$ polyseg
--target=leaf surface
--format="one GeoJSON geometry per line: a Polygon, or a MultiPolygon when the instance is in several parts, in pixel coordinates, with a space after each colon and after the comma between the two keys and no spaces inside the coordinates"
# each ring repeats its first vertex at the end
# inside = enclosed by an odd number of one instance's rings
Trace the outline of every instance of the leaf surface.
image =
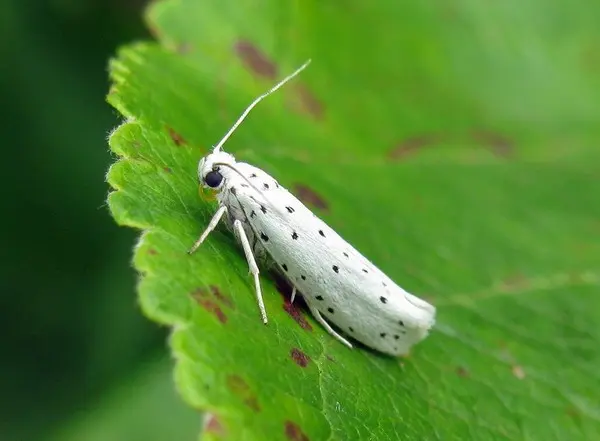
{"type": "Polygon", "coordinates": [[[179,390],[191,405],[209,412],[204,439],[263,440],[583,439],[600,437],[600,328],[600,272],[598,151],[600,99],[597,27],[590,18],[600,7],[588,1],[538,12],[545,2],[485,4],[464,0],[451,3],[349,2],[342,4],[311,1],[281,5],[263,1],[229,3],[166,0],[152,4],[147,18],[159,42],[125,46],[110,65],[113,84],[107,100],[128,120],[109,137],[112,151],[120,158],[109,170],[109,204],[116,222],[144,230],[133,260],[140,276],[139,299],[147,316],[174,329],[171,341],[179,390]],[[303,309],[292,307],[269,273],[262,276],[269,326],[261,324],[245,259],[229,231],[219,227],[193,257],[185,253],[208,223],[216,205],[198,195],[197,161],[215,144],[250,101],[310,57],[314,63],[294,81],[259,105],[225,147],[239,159],[263,168],[300,197],[325,221],[406,289],[433,302],[438,308],[438,323],[432,334],[405,359],[387,358],[363,348],[350,351],[327,335],[303,309]]]}

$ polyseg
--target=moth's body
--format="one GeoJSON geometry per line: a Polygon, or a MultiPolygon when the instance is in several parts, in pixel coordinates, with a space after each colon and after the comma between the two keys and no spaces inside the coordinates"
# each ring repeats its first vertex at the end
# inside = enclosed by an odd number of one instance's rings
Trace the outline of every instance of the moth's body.
{"type": "Polygon", "coordinates": [[[313,316],[329,333],[348,346],[353,346],[328,324],[333,324],[345,334],[376,350],[393,355],[405,354],[412,345],[425,338],[435,319],[435,307],[402,289],[314,214],[300,201],[263,170],[248,164],[236,161],[232,155],[222,151],[221,146],[256,104],[302,70],[306,64],[255,100],[246,110],[213,151],[200,161],[198,170],[201,183],[217,192],[219,207],[209,224],[190,252],[194,251],[206,238],[224,215],[242,246],[254,280],[257,301],[263,321],[267,323],[256,258],[270,257],[294,287],[292,298],[298,290],[302,294],[313,316]]]}
{"type": "Polygon", "coordinates": [[[209,154],[201,163],[204,175],[217,168],[222,180],[217,196],[220,206],[226,207],[227,219],[232,228],[236,220],[240,221],[255,256],[268,255],[298,292],[302,294],[312,313],[316,311],[345,334],[376,350],[393,355],[405,354],[414,343],[423,339],[434,322],[435,308],[426,302],[406,292],[316,216],[299,200],[269,175],[260,169],[245,163],[236,162],[232,155],[222,152],[209,154]],[[237,170],[239,174],[229,167],[218,166],[214,163],[226,163],[237,170]]]}

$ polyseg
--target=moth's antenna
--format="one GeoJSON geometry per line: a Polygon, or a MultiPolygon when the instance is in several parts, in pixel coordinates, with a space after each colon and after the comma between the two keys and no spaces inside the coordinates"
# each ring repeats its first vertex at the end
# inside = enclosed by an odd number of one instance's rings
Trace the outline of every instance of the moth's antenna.
{"type": "Polygon", "coordinates": [[[243,121],[251,110],[263,99],[269,95],[274,92],[287,82],[296,76],[310,64],[311,60],[309,59],[301,66],[270,89],[266,92],[256,98],[246,109],[234,124],[220,141],[214,148],[213,151],[214,153],[219,152],[223,145],[237,128],[243,121]]]}

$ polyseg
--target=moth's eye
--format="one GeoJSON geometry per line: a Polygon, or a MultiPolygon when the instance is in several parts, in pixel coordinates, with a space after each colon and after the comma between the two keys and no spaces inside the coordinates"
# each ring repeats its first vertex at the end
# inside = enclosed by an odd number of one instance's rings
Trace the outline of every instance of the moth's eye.
{"type": "Polygon", "coordinates": [[[219,171],[217,170],[213,170],[206,174],[205,178],[204,176],[204,181],[208,187],[214,188],[218,187],[221,183],[223,179],[223,177],[219,171]]]}

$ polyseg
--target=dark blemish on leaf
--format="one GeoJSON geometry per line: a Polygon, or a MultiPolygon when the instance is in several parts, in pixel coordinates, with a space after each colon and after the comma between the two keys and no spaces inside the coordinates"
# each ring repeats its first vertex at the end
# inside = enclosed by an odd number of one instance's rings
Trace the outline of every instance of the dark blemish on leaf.
{"type": "Polygon", "coordinates": [[[269,238],[266,234],[265,235],[262,231],[260,234],[261,239],[266,242],[270,241],[269,240],[269,238]]]}
{"type": "Polygon", "coordinates": [[[158,253],[154,248],[150,248],[149,250],[148,248],[148,254],[153,255],[157,255],[158,253]]]}
{"type": "Polygon", "coordinates": [[[387,302],[387,298],[386,298],[382,296],[380,298],[381,303],[386,304],[387,302]]]}
{"type": "Polygon", "coordinates": [[[265,214],[267,213],[267,210],[265,206],[261,205],[260,210],[261,208],[262,213],[265,214]]]}
{"type": "Polygon", "coordinates": [[[339,267],[337,265],[333,265],[332,268],[335,273],[339,273],[339,267]]]}
{"type": "Polygon", "coordinates": [[[518,379],[520,380],[524,379],[526,375],[524,369],[519,365],[514,365],[511,370],[513,375],[518,379]]]}
{"type": "Polygon", "coordinates": [[[230,308],[234,308],[234,305],[231,299],[222,293],[218,287],[214,285],[210,285],[209,287],[212,293],[216,299],[230,308]]]}
{"type": "Polygon", "coordinates": [[[310,357],[300,350],[301,349],[296,348],[292,348],[290,352],[290,355],[296,364],[302,367],[306,367],[310,361],[310,357]]]}
{"type": "Polygon", "coordinates": [[[469,377],[470,375],[469,371],[464,367],[463,366],[459,366],[456,368],[456,372],[458,376],[463,377],[469,377]]]}
{"type": "Polygon", "coordinates": [[[288,270],[288,268],[286,264],[282,264],[282,266],[283,270],[287,272],[288,270]]]}
{"type": "Polygon", "coordinates": [[[283,307],[286,312],[299,324],[301,328],[306,329],[304,330],[312,331],[312,327],[301,310],[294,304],[290,303],[288,299],[285,299],[283,307]]]}
{"type": "Polygon", "coordinates": [[[286,419],[285,424],[284,433],[288,440],[293,441],[309,441],[308,437],[301,429],[297,424],[291,421],[287,420],[286,419]]]}
{"type": "Polygon", "coordinates": [[[290,303],[292,287],[286,279],[278,271],[271,271],[270,273],[277,289],[284,298],[283,308],[300,326],[302,328],[306,330],[312,331],[312,327],[301,310],[297,305],[302,304],[302,298],[296,297],[294,304],[290,303]]]}
{"type": "Polygon", "coordinates": [[[188,42],[182,42],[176,45],[176,52],[183,55],[186,55],[192,52],[193,46],[188,42]]]}
{"type": "Polygon", "coordinates": [[[251,219],[252,218],[256,216],[256,213],[253,209],[250,214],[251,219]]]}
{"type": "Polygon", "coordinates": [[[380,336],[381,338],[385,338],[387,334],[385,333],[380,333],[380,336]]]}
{"type": "Polygon", "coordinates": [[[398,160],[406,158],[405,157],[415,153],[422,148],[427,147],[439,141],[439,137],[432,135],[422,135],[405,139],[394,147],[388,152],[388,159],[398,160]]]}
{"type": "Polygon", "coordinates": [[[502,283],[506,289],[516,290],[525,289],[528,287],[528,280],[523,274],[517,273],[509,276],[502,281],[502,283]]]}
{"type": "Polygon", "coordinates": [[[331,314],[334,314],[334,309],[330,307],[328,309],[327,307],[327,311],[331,314]]]}
{"type": "Polygon", "coordinates": [[[241,398],[244,404],[257,413],[261,410],[259,405],[257,399],[252,392],[249,386],[243,378],[237,375],[228,375],[226,379],[226,383],[229,390],[234,394],[241,398]]]}
{"type": "Polygon", "coordinates": [[[204,288],[198,288],[193,292],[191,294],[192,298],[204,309],[208,312],[212,314],[223,324],[227,323],[228,318],[214,299],[210,297],[208,290],[204,288]]]}
{"type": "Polygon", "coordinates": [[[186,142],[184,138],[172,128],[171,127],[167,127],[168,133],[170,137],[175,144],[177,146],[181,146],[185,144],[186,144],[186,142]]]}
{"type": "Polygon", "coordinates": [[[297,240],[298,238],[298,234],[294,231],[291,237],[292,237],[293,240],[297,240]]]}
{"type": "Polygon", "coordinates": [[[301,110],[308,114],[317,120],[322,120],[324,112],[324,108],[320,100],[318,100],[314,94],[307,87],[302,84],[297,83],[295,86],[301,110]]]}
{"type": "Polygon", "coordinates": [[[293,184],[293,191],[300,200],[306,204],[325,211],[328,211],[329,207],[327,202],[318,194],[314,190],[307,186],[303,184],[293,184]]]}
{"type": "Polygon", "coordinates": [[[471,134],[475,141],[490,149],[497,157],[507,158],[513,156],[514,150],[514,145],[509,139],[499,133],[485,130],[475,130],[471,134]]]}
{"type": "Polygon", "coordinates": [[[323,296],[319,295],[315,297],[317,301],[318,300],[320,301],[324,300],[323,296]]]}
{"type": "Polygon", "coordinates": [[[225,435],[225,431],[223,426],[219,419],[215,414],[209,413],[205,413],[204,417],[203,432],[206,433],[211,433],[221,437],[225,435]]]}
{"type": "Polygon", "coordinates": [[[293,213],[295,210],[294,211],[293,207],[289,206],[286,206],[286,208],[289,213],[293,213]]]}
{"type": "Polygon", "coordinates": [[[251,71],[260,76],[271,79],[275,79],[277,75],[277,66],[270,60],[255,46],[251,42],[242,40],[237,42],[234,48],[236,53],[242,61],[251,71]]]}
{"type": "Polygon", "coordinates": [[[325,235],[323,231],[321,230],[319,230],[319,234],[323,237],[325,237],[325,235]]]}
{"type": "Polygon", "coordinates": [[[172,169],[169,167],[163,167],[163,170],[167,173],[172,173],[172,169]]]}

